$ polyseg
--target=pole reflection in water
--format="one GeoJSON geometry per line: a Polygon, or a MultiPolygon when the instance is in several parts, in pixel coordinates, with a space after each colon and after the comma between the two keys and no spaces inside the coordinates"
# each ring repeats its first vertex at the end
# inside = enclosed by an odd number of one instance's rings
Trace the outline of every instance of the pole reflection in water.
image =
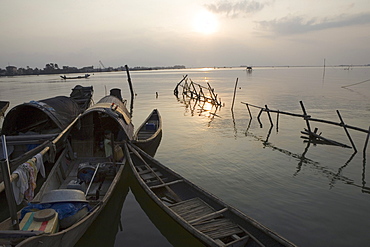
{"type": "MultiPolygon", "coordinates": [[[[343,175],[342,174],[343,171],[349,164],[353,159],[358,152],[354,152],[343,166],[339,167],[337,173],[332,172],[325,167],[320,165],[320,163],[305,157],[309,149],[311,142],[315,145],[322,144],[305,140],[304,142],[307,144],[302,155],[296,154],[284,149],[279,148],[268,142],[271,132],[273,126],[270,126],[268,133],[265,139],[259,137],[249,132],[249,129],[251,125],[252,119],[250,119],[247,128],[245,132],[245,136],[251,136],[256,139],[262,142],[264,147],[268,147],[281,152],[291,157],[295,158],[299,161],[298,163],[296,173],[295,171],[294,176],[297,176],[301,170],[303,165],[310,165],[317,170],[320,170],[329,180],[329,187],[333,188],[337,180],[338,181],[342,181],[349,185],[353,185],[353,186],[361,188],[361,192],[370,194],[370,188],[365,186],[366,184],[365,176],[366,172],[366,155],[367,154],[363,153],[362,180],[362,185],[356,184],[354,180],[343,175]]],[[[327,143],[323,143],[327,145],[327,143]]]]}

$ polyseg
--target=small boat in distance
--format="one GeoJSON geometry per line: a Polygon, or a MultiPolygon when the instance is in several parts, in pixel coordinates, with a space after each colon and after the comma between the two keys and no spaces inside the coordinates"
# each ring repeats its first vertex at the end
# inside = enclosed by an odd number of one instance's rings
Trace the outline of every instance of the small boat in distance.
{"type": "Polygon", "coordinates": [[[60,76],[61,78],[65,80],[68,79],[84,79],[85,77],[85,79],[89,77],[90,75],[91,74],[86,74],[82,76],[68,77],[66,75],[60,76]]]}
{"type": "Polygon", "coordinates": [[[156,206],[189,233],[189,237],[191,236],[203,245],[210,246],[231,246],[235,247],[264,246],[286,246],[293,247],[295,245],[253,219],[239,211],[203,189],[197,186],[173,171],[166,167],[136,146],[129,143],[124,143],[124,152],[136,182],[139,188],[144,191],[156,206]]]}
{"type": "Polygon", "coordinates": [[[138,129],[135,134],[132,143],[134,144],[151,156],[154,157],[154,156],[161,141],[162,137],[162,118],[157,109],[154,109],[138,129]]]}

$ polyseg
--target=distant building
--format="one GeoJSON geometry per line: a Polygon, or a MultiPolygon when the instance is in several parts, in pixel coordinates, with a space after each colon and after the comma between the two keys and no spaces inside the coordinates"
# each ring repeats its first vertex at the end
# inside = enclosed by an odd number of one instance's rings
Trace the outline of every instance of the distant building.
{"type": "Polygon", "coordinates": [[[8,66],[6,67],[7,75],[16,75],[17,73],[17,67],[13,66],[8,66]]]}
{"type": "Polygon", "coordinates": [[[81,70],[81,72],[93,72],[94,71],[94,67],[92,66],[86,66],[88,67],[83,67],[81,70]]]}
{"type": "Polygon", "coordinates": [[[63,72],[66,73],[74,73],[79,72],[79,69],[77,67],[63,66],[63,72]]]}

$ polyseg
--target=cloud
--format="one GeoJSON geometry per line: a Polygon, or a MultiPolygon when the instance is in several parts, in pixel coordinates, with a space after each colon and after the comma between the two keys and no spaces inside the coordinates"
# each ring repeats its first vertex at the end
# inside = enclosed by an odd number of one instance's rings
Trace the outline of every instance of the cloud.
{"type": "Polygon", "coordinates": [[[321,19],[315,18],[308,20],[301,16],[288,16],[280,19],[276,19],[271,21],[263,21],[257,22],[260,28],[267,31],[270,31],[277,34],[284,35],[298,34],[329,29],[359,25],[363,25],[370,24],[370,13],[360,13],[362,14],[346,15],[342,14],[337,16],[333,18],[325,18],[321,19]]]}
{"type": "Polygon", "coordinates": [[[226,16],[234,18],[244,14],[250,14],[255,13],[260,11],[264,8],[267,3],[262,3],[257,1],[251,0],[245,0],[236,2],[232,2],[225,0],[227,1],[222,1],[215,4],[206,4],[205,7],[210,11],[214,13],[221,14],[225,14],[226,16]]]}

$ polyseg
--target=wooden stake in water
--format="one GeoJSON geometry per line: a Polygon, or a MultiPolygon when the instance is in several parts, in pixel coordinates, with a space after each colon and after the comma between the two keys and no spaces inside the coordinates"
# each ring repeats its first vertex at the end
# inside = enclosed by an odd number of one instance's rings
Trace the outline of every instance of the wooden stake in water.
{"type": "Polygon", "coordinates": [[[125,67],[126,71],[128,79],[128,80],[131,96],[130,111],[130,115],[132,116],[133,105],[134,95],[131,79],[128,66],[126,64],[125,67]]]}
{"type": "Polygon", "coordinates": [[[300,103],[302,110],[304,114],[304,118],[306,122],[307,127],[310,133],[311,131],[312,133],[309,121],[310,116],[308,115],[307,114],[304,106],[302,101],[300,101],[300,103]]]}
{"type": "Polygon", "coordinates": [[[339,111],[338,110],[336,111],[340,120],[340,123],[343,127],[347,136],[349,139],[355,152],[357,152],[356,146],[355,145],[350,135],[344,122],[339,111]]]}
{"type": "Polygon", "coordinates": [[[366,148],[367,150],[367,145],[369,140],[370,132],[370,125],[369,128],[368,132],[364,146],[363,153],[363,154],[365,158],[366,148]]]}
{"type": "Polygon", "coordinates": [[[271,126],[273,126],[273,122],[271,117],[270,112],[267,105],[265,105],[265,111],[267,112],[270,123],[271,126]]]}
{"type": "Polygon", "coordinates": [[[234,89],[234,92],[232,104],[231,111],[233,111],[234,104],[235,100],[236,92],[238,82],[238,78],[237,77],[234,89]]]}
{"type": "Polygon", "coordinates": [[[323,80],[325,76],[325,59],[324,57],[324,61],[323,74],[323,80]]]}

